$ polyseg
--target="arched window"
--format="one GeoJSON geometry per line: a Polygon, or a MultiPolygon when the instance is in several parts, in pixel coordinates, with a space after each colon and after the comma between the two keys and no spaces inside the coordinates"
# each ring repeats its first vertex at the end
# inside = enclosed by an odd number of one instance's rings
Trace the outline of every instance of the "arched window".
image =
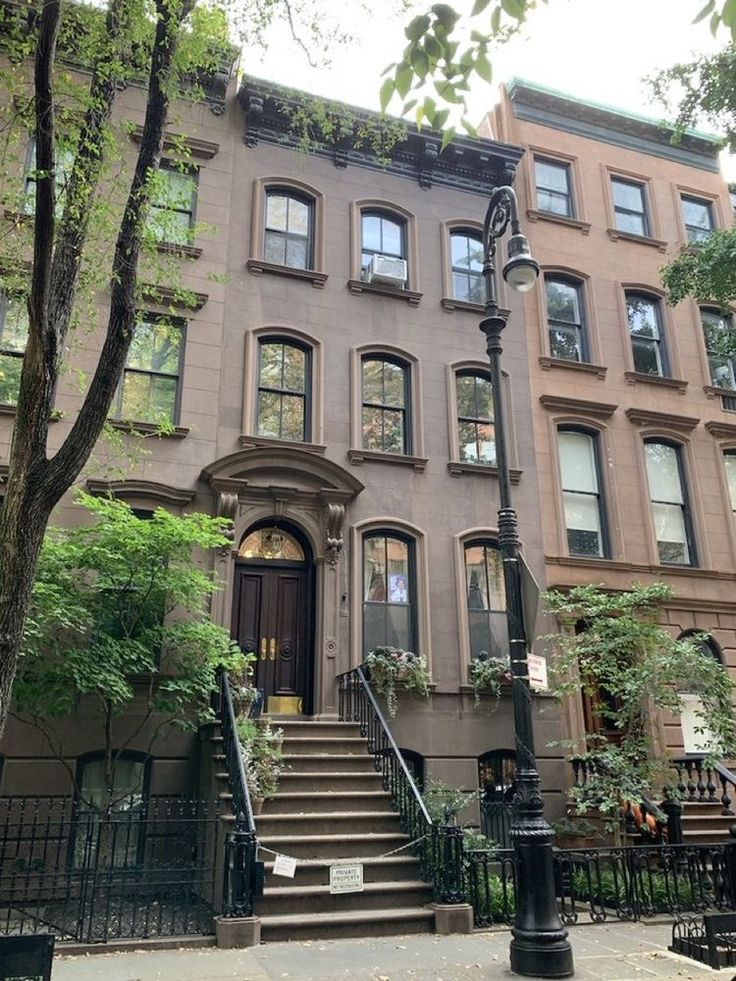
{"type": "Polygon", "coordinates": [[[496,466],[495,425],[492,387],[489,374],[472,370],[463,370],[456,373],[456,387],[459,453],[461,461],[491,466],[496,466]]]}
{"type": "Polygon", "coordinates": [[[652,513],[660,562],[664,564],[696,565],[693,531],[680,446],[655,439],[645,441],[646,465],[652,513]]]}
{"type": "Polygon", "coordinates": [[[238,551],[239,557],[247,559],[256,559],[260,561],[282,561],[305,562],[305,556],[304,549],[294,536],[284,529],[273,526],[259,528],[249,533],[243,540],[238,551]]]}
{"type": "Polygon", "coordinates": [[[264,260],[278,265],[301,269],[313,269],[314,244],[313,240],[314,210],[314,201],[287,189],[277,188],[269,188],[266,193],[264,232],[264,260]]]}
{"type": "Polygon", "coordinates": [[[516,787],[516,753],[510,749],[498,749],[485,753],[478,758],[478,783],[480,795],[480,829],[483,834],[495,841],[503,848],[511,847],[510,831],[512,820],[512,805],[516,787]]]}
{"type": "Polygon", "coordinates": [[[588,347],[583,308],[582,284],[569,279],[547,275],[545,282],[550,351],[552,357],[579,362],[589,361],[588,347]]]}
{"type": "Polygon", "coordinates": [[[451,250],[452,294],[454,299],[462,301],[480,304],[484,303],[483,260],[482,236],[477,232],[459,229],[452,231],[450,236],[451,250]]]}
{"type": "Polygon", "coordinates": [[[413,540],[396,532],[378,530],[363,536],[363,650],[366,655],[377,647],[386,646],[416,652],[416,574],[415,551],[413,540]]]}
{"type": "Polygon", "coordinates": [[[309,403],[311,384],[311,351],[305,346],[277,338],[264,338],[259,341],[257,421],[256,432],[258,436],[302,442],[310,440],[310,418],[309,403]]]}
{"type": "Polygon", "coordinates": [[[657,376],[669,376],[667,353],[663,335],[661,305],[658,299],[645,294],[627,291],[626,296],[627,312],[635,372],[657,376]]]}
{"type": "Polygon", "coordinates": [[[509,654],[508,641],[508,627],[502,557],[496,543],[489,540],[473,540],[464,545],[465,580],[471,659],[484,659],[490,657],[507,659],[509,654]]]}
{"type": "Polygon", "coordinates": [[[379,282],[404,288],[407,283],[407,237],[406,220],[390,212],[365,210],[361,214],[361,277],[364,282],[379,282]],[[380,257],[404,261],[400,262],[380,264],[380,257]]]}
{"type": "Polygon", "coordinates": [[[715,638],[703,631],[692,628],[688,628],[680,633],[677,639],[681,640],[694,639],[701,652],[712,658],[718,663],[723,666],[725,664],[722,650],[715,638]]]}
{"type": "Polygon", "coordinates": [[[733,319],[731,315],[723,315],[720,310],[712,308],[701,308],[700,312],[705,344],[710,370],[711,382],[713,386],[732,390],[736,389],[736,359],[722,351],[722,345],[724,341],[733,339],[733,319]]]}
{"type": "Polygon", "coordinates": [[[362,405],[361,424],[363,449],[399,454],[408,454],[412,453],[411,434],[409,375],[408,366],[396,359],[380,355],[365,355],[361,363],[362,385],[362,405]]]}
{"type": "Polygon", "coordinates": [[[603,557],[608,554],[606,520],[601,485],[601,472],[597,434],[565,427],[558,430],[558,447],[568,548],[571,555],[603,557]]]}

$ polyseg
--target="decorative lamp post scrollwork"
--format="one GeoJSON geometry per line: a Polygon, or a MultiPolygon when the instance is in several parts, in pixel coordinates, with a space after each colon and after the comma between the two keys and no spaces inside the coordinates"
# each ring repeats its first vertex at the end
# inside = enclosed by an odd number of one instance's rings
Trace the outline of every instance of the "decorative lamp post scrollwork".
{"type": "Polygon", "coordinates": [[[532,289],[539,275],[539,266],[532,256],[526,237],[521,233],[515,192],[509,185],[493,188],[483,227],[483,272],[485,284],[485,313],[479,327],[485,336],[489,360],[495,423],[496,456],[499,479],[499,503],[498,520],[499,546],[503,561],[510,657],[517,768],[517,789],[511,835],[516,861],[516,912],[510,947],[510,965],[513,972],[525,976],[551,978],[567,977],[573,974],[573,958],[569,939],[558,915],[555,894],[552,844],[553,833],[544,816],[533,738],[532,709],[527,660],[528,648],[522,609],[522,581],[517,516],[512,504],[504,415],[501,364],[501,335],[507,325],[508,313],[499,309],[496,278],[496,242],[511,229],[503,275],[508,286],[522,294],[532,289]]]}

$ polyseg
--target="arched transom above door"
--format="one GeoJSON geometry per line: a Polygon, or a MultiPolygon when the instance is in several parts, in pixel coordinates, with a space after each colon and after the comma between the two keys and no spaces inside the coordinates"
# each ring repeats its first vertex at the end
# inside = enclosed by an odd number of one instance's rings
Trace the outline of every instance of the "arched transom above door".
{"type": "Polygon", "coordinates": [[[236,533],[242,533],[244,525],[251,526],[254,520],[267,515],[295,520],[308,533],[316,558],[335,564],[342,549],[344,516],[346,504],[361,492],[364,485],[353,474],[334,462],[297,447],[259,447],[240,451],[212,463],[202,471],[201,479],[209,485],[216,499],[216,513],[233,519],[236,533]]]}

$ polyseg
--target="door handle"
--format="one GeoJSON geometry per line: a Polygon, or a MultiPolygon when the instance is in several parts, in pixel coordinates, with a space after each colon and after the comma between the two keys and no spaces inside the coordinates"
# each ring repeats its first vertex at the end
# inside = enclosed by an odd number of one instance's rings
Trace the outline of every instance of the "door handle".
{"type": "Polygon", "coordinates": [[[260,656],[261,660],[266,660],[266,655],[267,657],[266,651],[267,641],[265,637],[261,638],[261,643],[260,656]]]}
{"type": "Polygon", "coordinates": [[[270,641],[270,660],[274,662],[276,655],[276,638],[272,637],[270,641]]]}

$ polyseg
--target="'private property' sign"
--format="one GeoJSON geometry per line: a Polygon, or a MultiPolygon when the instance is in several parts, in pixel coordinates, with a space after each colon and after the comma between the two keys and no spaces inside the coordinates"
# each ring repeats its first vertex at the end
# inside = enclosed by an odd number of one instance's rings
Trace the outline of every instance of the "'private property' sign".
{"type": "Polygon", "coordinates": [[[333,894],[360,892],[364,891],[363,874],[363,864],[336,864],[330,866],[330,893],[333,894]]]}

